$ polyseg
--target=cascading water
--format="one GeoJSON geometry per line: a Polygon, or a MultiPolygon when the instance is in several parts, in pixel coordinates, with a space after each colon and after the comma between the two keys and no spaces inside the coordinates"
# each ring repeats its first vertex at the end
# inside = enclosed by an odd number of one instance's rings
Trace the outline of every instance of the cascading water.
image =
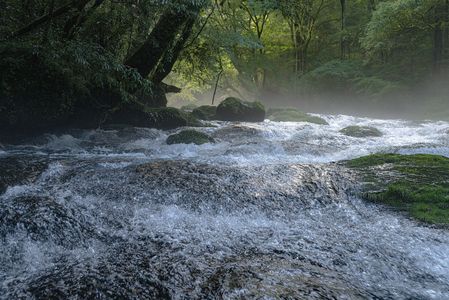
{"type": "Polygon", "coordinates": [[[386,208],[361,201],[354,196],[359,183],[356,175],[335,162],[381,151],[404,153],[429,153],[449,156],[449,124],[442,122],[418,123],[357,118],[345,116],[323,116],[331,125],[325,126],[302,123],[216,123],[217,127],[199,129],[215,137],[218,143],[202,145],[165,145],[168,132],[138,128],[97,131],[74,131],[56,135],[47,135],[13,146],[6,145],[0,153],[0,298],[75,299],[146,299],[189,299],[196,298],[243,299],[252,298],[275,299],[333,298],[340,299],[449,299],[449,231],[424,226],[386,208]],[[382,138],[351,138],[338,133],[341,128],[353,124],[375,126],[385,134],[382,138]]]}

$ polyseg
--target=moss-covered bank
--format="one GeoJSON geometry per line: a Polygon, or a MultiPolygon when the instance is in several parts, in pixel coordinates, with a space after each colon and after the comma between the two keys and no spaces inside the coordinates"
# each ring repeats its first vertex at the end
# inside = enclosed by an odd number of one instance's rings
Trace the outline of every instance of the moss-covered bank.
{"type": "Polygon", "coordinates": [[[421,221],[432,224],[443,225],[449,225],[449,158],[435,155],[410,155],[388,154],[375,154],[346,162],[347,166],[361,173],[365,181],[363,198],[370,201],[381,203],[408,213],[411,216],[421,221]]]}

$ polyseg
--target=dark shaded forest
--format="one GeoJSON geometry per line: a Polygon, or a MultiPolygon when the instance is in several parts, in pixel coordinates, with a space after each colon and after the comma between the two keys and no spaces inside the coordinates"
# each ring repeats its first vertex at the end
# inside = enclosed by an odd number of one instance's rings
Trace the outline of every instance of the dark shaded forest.
{"type": "Polygon", "coordinates": [[[16,129],[45,128],[56,126],[96,127],[110,120],[125,123],[132,119],[136,126],[151,110],[155,127],[172,127],[161,125],[168,115],[176,115],[179,124],[194,122],[181,111],[162,109],[167,106],[177,107],[216,103],[228,96],[260,101],[269,107],[294,106],[306,111],[418,118],[448,119],[449,113],[449,91],[447,83],[449,66],[449,0],[339,0],[214,0],[167,1],[159,0],[84,0],[80,1],[58,0],[5,0],[0,2],[0,127],[16,129]]]}

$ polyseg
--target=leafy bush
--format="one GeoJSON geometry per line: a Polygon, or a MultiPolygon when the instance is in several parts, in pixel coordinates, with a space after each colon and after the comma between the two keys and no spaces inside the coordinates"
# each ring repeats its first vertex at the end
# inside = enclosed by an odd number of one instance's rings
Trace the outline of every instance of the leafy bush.
{"type": "MultiPolygon", "coordinates": [[[[95,112],[104,112],[108,109],[112,109],[124,102],[137,101],[136,92],[140,90],[140,94],[151,94],[152,88],[149,82],[141,77],[137,72],[124,66],[105,50],[97,45],[76,41],[63,43],[51,43],[45,46],[33,45],[22,43],[13,43],[5,44],[0,47],[0,111],[1,123],[6,127],[43,127],[50,126],[65,122],[76,113],[87,112],[91,115],[95,112]]],[[[101,119],[101,115],[97,115],[97,119],[101,119]]]]}

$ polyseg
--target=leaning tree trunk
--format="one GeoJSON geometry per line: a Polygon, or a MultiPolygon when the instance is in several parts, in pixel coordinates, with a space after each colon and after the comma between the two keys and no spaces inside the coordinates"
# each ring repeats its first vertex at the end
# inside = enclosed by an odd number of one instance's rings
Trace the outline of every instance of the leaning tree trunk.
{"type": "Polygon", "coordinates": [[[435,18],[435,25],[433,33],[433,69],[434,75],[438,76],[442,75],[444,59],[444,53],[445,31],[446,9],[446,5],[440,5],[442,4],[436,6],[434,10],[435,18]]]}
{"type": "Polygon", "coordinates": [[[77,13],[69,19],[66,23],[64,27],[63,33],[63,37],[67,39],[71,39],[74,37],[76,30],[80,28],[85,21],[87,20],[89,15],[97,8],[103,4],[105,0],[96,0],[90,8],[86,9],[87,5],[90,1],[84,1],[84,3],[80,2],[76,7],[77,13]]]}
{"type": "Polygon", "coordinates": [[[196,6],[191,10],[178,10],[171,8],[167,9],[162,15],[153,29],[145,43],[125,62],[126,65],[137,70],[142,77],[147,78],[155,85],[151,95],[146,95],[142,93],[138,95],[142,103],[148,106],[157,107],[165,106],[167,102],[165,94],[174,91],[179,93],[179,89],[162,83],[162,81],[171,71],[192,32],[194,24],[199,14],[201,6],[196,6]]]}
{"type": "Polygon", "coordinates": [[[158,65],[156,70],[151,76],[151,81],[157,84],[161,83],[164,78],[172,71],[174,65],[185,46],[187,41],[192,33],[193,27],[196,21],[196,16],[191,16],[185,24],[180,36],[171,48],[168,49],[164,54],[158,65]]]}
{"type": "Polygon", "coordinates": [[[92,0],[81,0],[77,1],[72,1],[51,11],[51,12],[34,20],[34,21],[18,30],[11,35],[10,38],[16,38],[24,35],[29,33],[38,28],[42,25],[52,20],[57,17],[61,16],[71,11],[75,7],[81,6],[85,6],[92,0]]]}
{"type": "Polygon", "coordinates": [[[171,8],[164,12],[157,23],[146,41],[125,63],[128,66],[134,68],[139,72],[141,76],[145,78],[155,71],[160,61],[174,43],[178,34],[182,29],[191,16],[187,11],[177,11],[171,8]]]}

